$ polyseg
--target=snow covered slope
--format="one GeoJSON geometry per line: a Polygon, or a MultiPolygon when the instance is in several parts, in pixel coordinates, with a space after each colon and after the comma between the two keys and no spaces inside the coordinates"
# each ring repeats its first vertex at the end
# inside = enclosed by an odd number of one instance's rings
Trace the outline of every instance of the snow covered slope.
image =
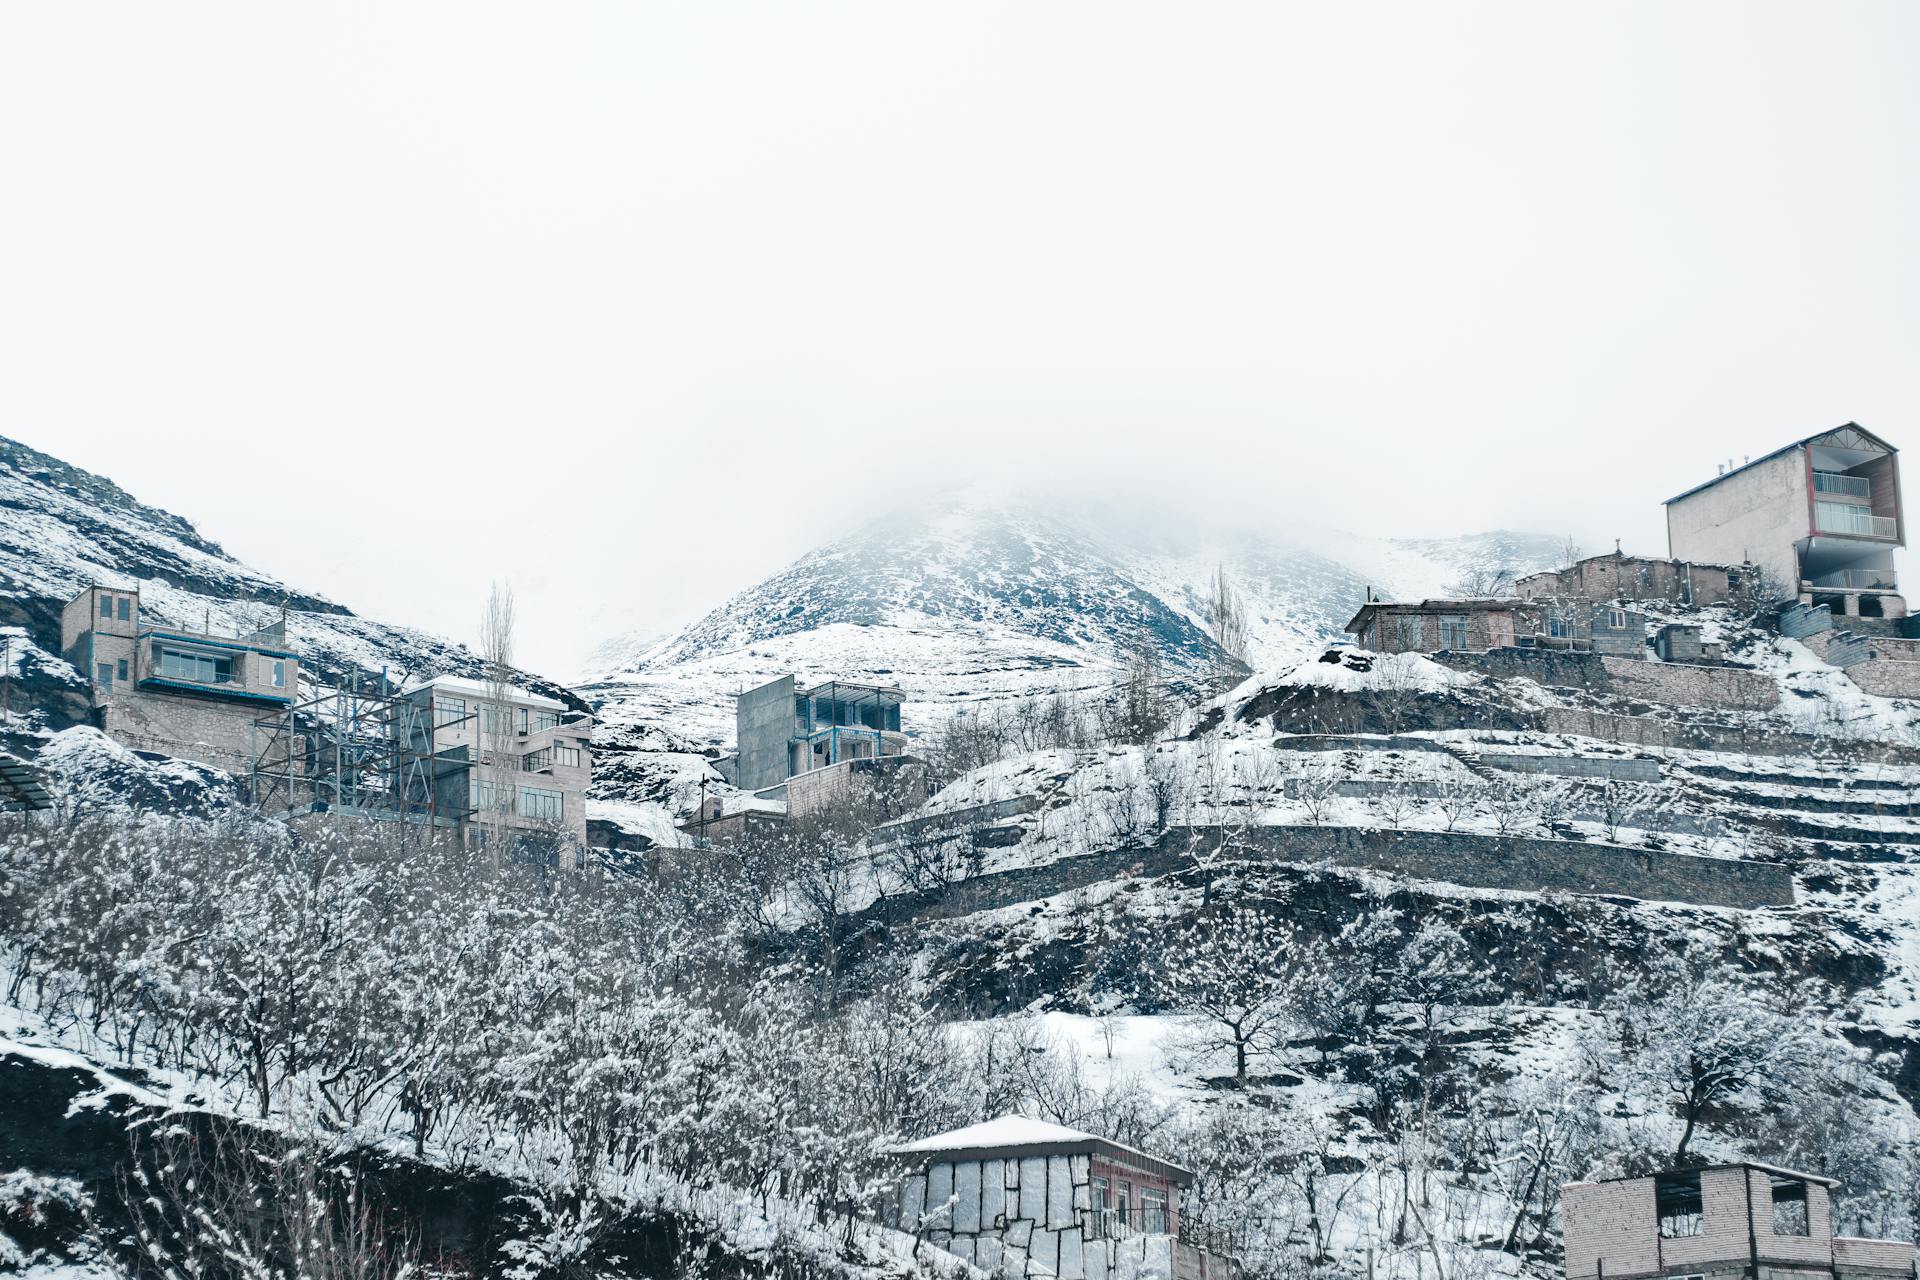
{"type": "MultiPolygon", "coordinates": [[[[77,722],[86,711],[76,675],[58,657],[60,608],[78,590],[95,582],[138,589],[143,609],[156,621],[185,628],[242,633],[276,621],[285,609],[290,642],[301,652],[306,670],[325,680],[355,670],[411,675],[442,673],[479,675],[481,665],[471,652],[436,635],[357,617],[340,604],[290,586],[233,558],[179,516],[145,505],[112,482],[13,441],[0,438],[0,628],[18,628],[13,660],[19,680],[14,705],[36,728],[51,732],[77,722]]],[[[525,682],[555,697],[566,693],[559,686],[530,677],[525,682]]]]}
{"type": "Polygon", "coordinates": [[[1143,638],[1153,641],[1174,674],[1205,668],[1218,653],[1204,621],[1205,586],[1221,565],[1247,604],[1254,666],[1274,666],[1336,636],[1370,588],[1386,596],[1427,597],[1472,572],[1524,571],[1558,562],[1557,539],[1502,533],[1415,543],[1326,533],[1286,538],[1234,530],[1200,533],[1160,517],[971,497],[910,515],[889,516],[817,550],[673,635],[604,642],[590,658],[582,689],[614,722],[670,723],[692,740],[718,745],[731,740],[731,694],[781,674],[893,683],[906,690],[922,723],[948,704],[1097,689],[1110,683],[1126,652],[1143,638]]]}

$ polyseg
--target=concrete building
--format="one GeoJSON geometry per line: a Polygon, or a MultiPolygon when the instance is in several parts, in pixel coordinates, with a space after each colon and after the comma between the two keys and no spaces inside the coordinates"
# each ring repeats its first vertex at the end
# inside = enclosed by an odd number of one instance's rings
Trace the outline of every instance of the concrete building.
{"type": "Polygon", "coordinates": [[[466,788],[470,822],[481,832],[497,826],[528,847],[547,846],[568,866],[586,843],[585,794],[592,777],[591,744],[593,720],[559,701],[511,685],[500,687],[468,677],[440,676],[407,688],[404,697],[432,713],[416,720],[431,740],[410,745],[410,749],[440,759],[470,760],[466,788]]]}
{"type": "Polygon", "coordinates": [[[1833,1179],[1755,1164],[1735,1164],[1565,1186],[1560,1192],[1568,1280],[1638,1280],[1643,1277],[1677,1277],[1691,1280],[1914,1280],[1916,1247],[1910,1242],[1839,1237],[1832,1232],[1830,1200],[1833,1179]]]}
{"type": "Polygon", "coordinates": [[[1546,600],[1472,599],[1468,600],[1428,600],[1417,603],[1368,601],[1345,627],[1364,648],[1383,653],[1477,652],[1502,648],[1544,648],[1645,658],[1645,615],[1620,605],[1583,599],[1546,600]]]}
{"type": "Polygon", "coordinates": [[[810,688],[800,687],[790,674],[739,695],[736,700],[736,755],[716,763],[728,780],[743,790],[756,792],[780,785],[795,776],[852,760],[904,755],[907,739],[901,731],[902,692],[896,688],[833,681],[810,688]]]}
{"type": "Polygon", "coordinates": [[[247,772],[253,760],[254,723],[260,716],[291,707],[298,688],[300,662],[287,646],[283,626],[276,625],[244,635],[224,636],[164,626],[143,617],[138,591],[98,586],[83,589],[62,610],[62,653],[89,681],[94,724],[127,748],[196,761],[237,773],[247,772]]]}
{"type": "Polygon", "coordinates": [[[1854,423],[1805,438],[1731,470],[1666,501],[1670,556],[1680,560],[1756,565],[1793,600],[1830,604],[1836,616],[1903,617],[1906,611],[1894,570],[1893,551],[1905,543],[1896,449],[1854,423]]]}
{"type": "Polygon", "coordinates": [[[1752,572],[1741,565],[1693,562],[1626,555],[1617,552],[1584,559],[1563,569],[1545,571],[1517,579],[1514,590],[1521,599],[1581,599],[1597,601],[1662,601],[1680,605],[1705,606],[1723,603],[1738,596],[1752,572]]]}
{"type": "Polygon", "coordinates": [[[1007,1116],[893,1148],[905,1165],[898,1209],[898,1226],[990,1272],[1011,1276],[1056,1277],[1060,1280],[1119,1280],[1123,1277],[1163,1277],[1167,1280],[1233,1280],[1240,1272],[1229,1236],[1190,1225],[1181,1214],[1180,1192],[1192,1184],[1193,1173],[1166,1160],[1089,1133],[1017,1116],[1007,1116]]]}

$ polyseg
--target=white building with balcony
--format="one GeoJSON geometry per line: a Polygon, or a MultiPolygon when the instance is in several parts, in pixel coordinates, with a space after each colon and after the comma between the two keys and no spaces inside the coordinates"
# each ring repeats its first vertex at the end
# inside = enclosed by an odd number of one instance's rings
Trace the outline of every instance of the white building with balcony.
{"type": "Polygon", "coordinates": [[[1830,606],[1835,616],[1899,618],[1907,613],[1894,570],[1894,551],[1905,544],[1896,448],[1855,424],[1851,423],[1804,439],[1737,467],[1666,502],[1670,554],[1675,560],[1757,565],[1776,581],[1789,598],[1830,606]]]}

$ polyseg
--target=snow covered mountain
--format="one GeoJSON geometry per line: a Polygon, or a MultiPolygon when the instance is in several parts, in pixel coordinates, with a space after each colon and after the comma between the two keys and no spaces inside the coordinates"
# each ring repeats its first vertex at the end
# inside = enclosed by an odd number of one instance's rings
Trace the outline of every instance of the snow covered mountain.
{"type": "Polygon", "coordinates": [[[810,554],[673,635],[608,640],[590,658],[581,689],[614,722],[671,722],[693,740],[719,745],[731,738],[731,694],[779,674],[887,682],[905,689],[923,720],[942,705],[1096,689],[1109,684],[1124,655],[1145,637],[1159,648],[1170,671],[1191,673],[1211,663],[1218,651],[1204,620],[1205,585],[1222,565],[1246,604],[1252,665],[1272,667],[1334,637],[1370,589],[1390,596],[1427,597],[1470,575],[1523,572],[1557,562],[1561,550],[1555,538],[1504,532],[1417,542],[1331,534],[1282,537],[1239,530],[1199,531],[1129,512],[965,498],[931,510],[883,518],[810,554]]]}

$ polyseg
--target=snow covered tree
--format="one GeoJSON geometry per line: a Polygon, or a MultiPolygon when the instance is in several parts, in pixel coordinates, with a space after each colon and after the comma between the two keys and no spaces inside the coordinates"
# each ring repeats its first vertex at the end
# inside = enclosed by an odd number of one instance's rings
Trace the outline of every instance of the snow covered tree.
{"type": "Polygon", "coordinates": [[[1235,908],[1192,919],[1166,940],[1162,976],[1170,1002],[1193,1015],[1206,1032],[1210,1044],[1232,1055],[1235,1080],[1246,1081],[1250,1062],[1280,1049],[1294,1020],[1294,998],[1299,986],[1297,971],[1297,943],[1292,930],[1275,917],[1252,909],[1235,908]]]}
{"type": "Polygon", "coordinates": [[[1762,998],[1753,987],[1708,954],[1697,951],[1687,956],[1657,960],[1607,1004],[1607,1018],[1620,1061],[1632,1081],[1665,1100],[1682,1124],[1673,1159],[1684,1163],[1699,1127],[1727,1111],[1790,1099],[1813,1082],[1821,1051],[1803,1016],[1762,998]]]}

